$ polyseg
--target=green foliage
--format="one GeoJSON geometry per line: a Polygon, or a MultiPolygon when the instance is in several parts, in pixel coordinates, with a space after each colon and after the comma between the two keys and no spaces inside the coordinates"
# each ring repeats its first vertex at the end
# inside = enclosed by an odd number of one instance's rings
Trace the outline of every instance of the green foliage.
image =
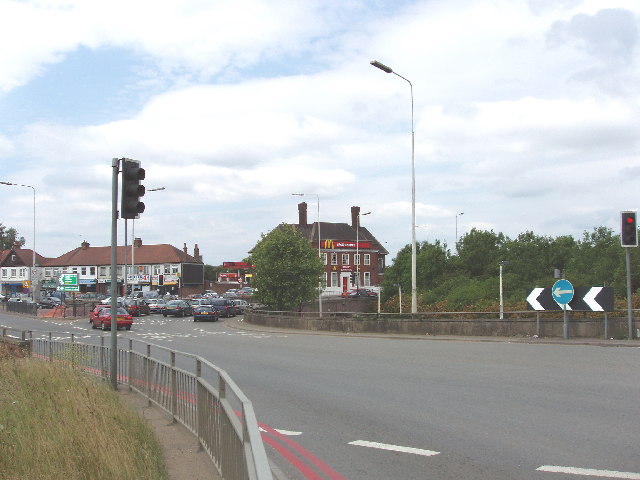
{"type": "Polygon", "coordinates": [[[323,266],[316,249],[312,247],[309,241],[303,237],[297,229],[291,225],[281,224],[262,238],[252,251],[251,262],[254,266],[254,276],[252,280],[252,286],[257,289],[254,297],[258,302],[263,303],[276,310],[290,310],[298,308],[301,302],[311,300],[317,296],[319,278],[323,271],[323,266]]]}
{"type": "Polygon", "coordinates": [[[0,250],[7,250],[12,248],[16,242],[20,244],[20,247],[26,243],[24,237],[19,237],[18,239],[18,234],[15,228],[9,228],[7,229],[4,225],[0,223],[0,250]]]}
{"type": "MultiPolygon", "coordinates": [[[[615,294],[618,298],[626,297],[626,278],[625,249],[620,247],[620,236],[607,227],[599,227],[590,232],[585,231],[581,239],[577,240],[570,236],[549,237],[539,236],[530,231],[522,233],[515,239],[510,239],[501,233],[473,229],[460,238],[457,244],[457,254],[452,254],[445,244],[422,242],[417,247],[417,285],[420,311],[438,310],[443,311],[482,311],[484,307],[488,312],[499,303],[499,262],[509,262],[503,266],[503,294],[505,305],[525,307],[524,300],[533,287],[550,287],[555,281],[554,270],[558,269],[577,286],[613,286],[615,294]]],[[[403,291],[403,304],[410,302],[411,282],[411,246],[407,245],[400,250],[390,266],[386,268],[381,300],[390,307],[388,311],[398,311],[398,284],[403,291]]],[[[631,248],[632,292],[640,288],[640,253],[638,248],[631,248]]]]}

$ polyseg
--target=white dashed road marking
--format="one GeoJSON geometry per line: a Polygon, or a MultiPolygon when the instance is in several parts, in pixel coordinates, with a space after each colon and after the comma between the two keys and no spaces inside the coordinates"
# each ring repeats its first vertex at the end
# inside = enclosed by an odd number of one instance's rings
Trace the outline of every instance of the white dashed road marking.
{"type": "Polygon", "coordinates": [[[554,473],[559,473],[608,478],[640,480],[640,473],[626,472],[603,470],[590,469],[571,467],[555,466],[543,465],[535,470],[554,473]]]}
{"type": "Polygon", "coordinates": [[[431,456],[438,455],[440,452],[416,448],[393,445],[367,441],[361,440],[356,440],[358,441],[349,442],[350,445],[361,446],[365,447],[398,452],[403,453],[408,453],[418,455],[427,456],[431,456]]]}

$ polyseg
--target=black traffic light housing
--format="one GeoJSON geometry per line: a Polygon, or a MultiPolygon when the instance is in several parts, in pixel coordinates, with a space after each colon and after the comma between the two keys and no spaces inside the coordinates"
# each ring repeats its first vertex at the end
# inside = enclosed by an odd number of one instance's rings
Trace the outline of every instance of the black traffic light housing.
{"type": "Polygon", "coordinates": [[[637,211],[621,211],[621,247],[638,247],[637,215],[637,211]]]}
{"type": "Polygon", "coordinates": [[[140,161],[123,158],[122,161],[122,184],[120,217],[124,219],[134,219],[139,218],[139,214],[143,213],[145,209],[145,204],[140,201],[140,197],[144,196],[145,192],[145,188],[140,182],[145,179],[145,170],[140,167],[140,161]]]}
{"type": "Polygon", "coordinates": [[[351,272],[350,277],[351,275],[351,282],[354,286],[356,283],[356,272],[351,272]]]}

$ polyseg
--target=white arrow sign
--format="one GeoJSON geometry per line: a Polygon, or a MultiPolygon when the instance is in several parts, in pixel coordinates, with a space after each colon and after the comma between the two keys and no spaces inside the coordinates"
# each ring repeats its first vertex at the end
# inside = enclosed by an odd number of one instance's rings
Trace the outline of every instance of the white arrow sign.
{"type": "Polygon", "coordinates": [[[541,288],[537,287],[539,288],[534,288],[533,290],[527,298],[527,302],[532,306],[534,310],[544,310],[544,308],[537,300],[537,298],[544,289],[545,288],[541,288]]]}
{"type": "Polygon", "coordinates": [[[561,290],[560,288],[556,288],[554,291],[554,296],[559,297],[564,294],[570,294],[574,291],[572,290],[561,290]]]}
{"type": "Polygon", "coordinates": [[[589,291],[583,298],[584,302],[594,311],[604,311],[603,307],[597,302],[596,302],[595,298],[601,291],[603,287],[592,287],[589,291]]]}

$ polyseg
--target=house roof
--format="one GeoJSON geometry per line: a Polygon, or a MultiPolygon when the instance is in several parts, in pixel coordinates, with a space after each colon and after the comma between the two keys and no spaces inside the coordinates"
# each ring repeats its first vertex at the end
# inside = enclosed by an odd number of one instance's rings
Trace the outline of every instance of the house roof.
{"type": "MultiPolygon", "coordinates": [[[[386,255],[389,253],[375,237],[369,232],[367,228],[360,226],[357,233],[356,229],[347,223],[341,223],[319,222],[321,239],[319,240],[337,240],[367,242],[371,242],[373,250],[378,250],[379,254],[386,255]]],[[[318,222],[305,225],[293,224],[301,233],[304,237],[310,240],[313,245],[317,245],[318,239],[318,222]]]]}
{"type": "MultiPolygon", "coordinates": [[[[99,247],[81,246],[56,258],[47,259],[43,266],[88,266],[111,265],[111,247],[99,247]]],[[[134,260],[136,264],[182,263],[203,263],[201,261],[179,249],[169,244],[160,244],[156,245],[142,245],[134,248],[134,260]]],[[[124,264],[125,252],[125,246],[117,246],[117,264],[124,264]]],[[[132,246],[127,246],[127,262],[131,263],[131,256],[132,246]]]]}
{"type": "MultiPolygon", "coordinates": [[[[13,249],[0,250],[0,265],[4,265],[6,261],[11,254],[15,254],[23,265],[28,266],[32,266],[33,262],[33,250],[29,249],[15,248],[11,248],[13,249]]],[[[36,251],[36,264],[42,266],[44,262],[48,260],[48,259],[40,255],[36,251]]]]}

